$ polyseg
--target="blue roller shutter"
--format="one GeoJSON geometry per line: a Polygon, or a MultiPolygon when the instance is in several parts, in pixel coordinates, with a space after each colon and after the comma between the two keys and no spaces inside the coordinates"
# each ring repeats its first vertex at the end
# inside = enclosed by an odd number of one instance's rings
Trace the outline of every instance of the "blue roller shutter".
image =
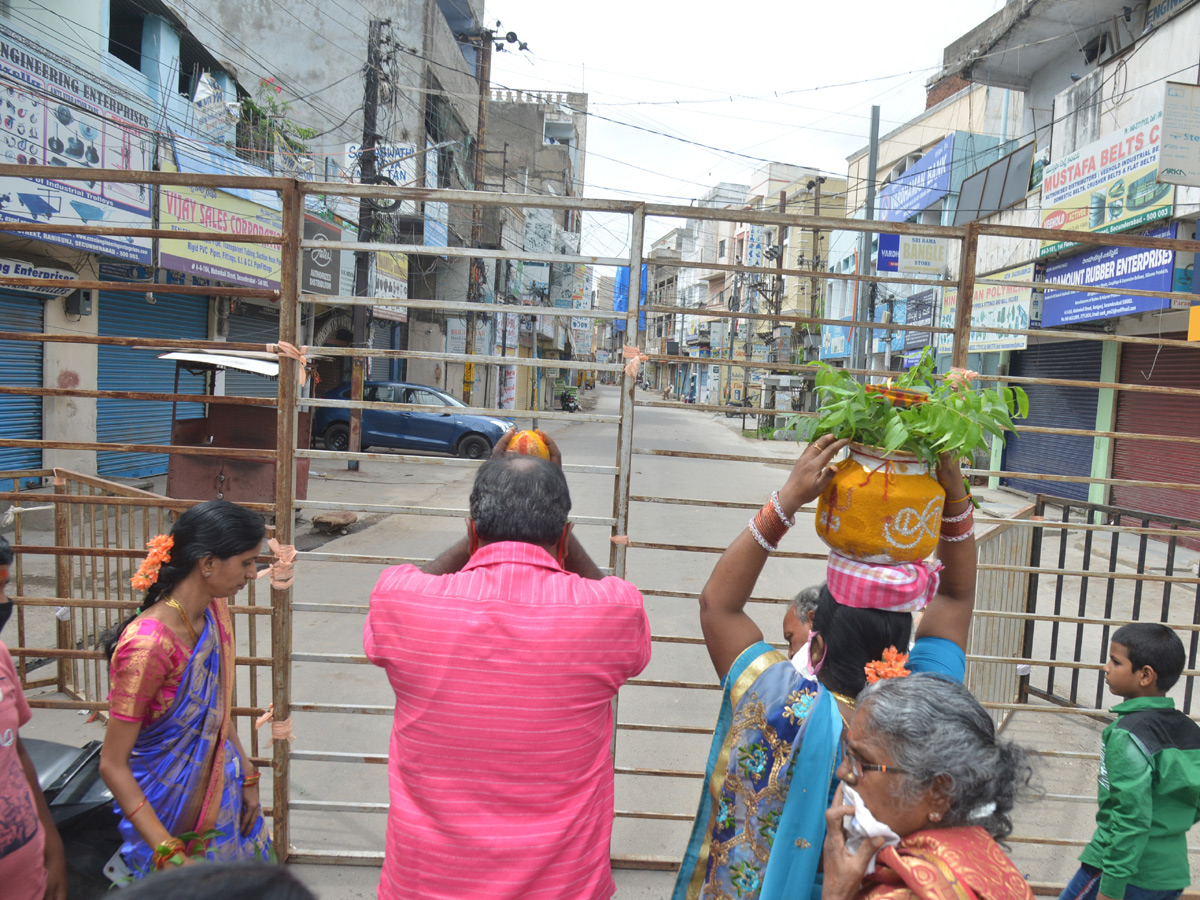
{"type": "MultiPolygon", "coordinates": [[[[1085,477],[1091,474],[1094,438],[1089,436],[1033,433],[1010,437],[1004,452],[1003,468],[1008,471],[1085,477]]],[[[1026,350],[1011,353],[1010,372],[1013,376],[1100,381],[1102,343],[1098,341],[1071,341],[1032,345],[1026,350]]],[[[1024,385],[1029,396],[1030,416],[1020,425],[1091,430],[1095,428],[1098,399],[1098,389],[1049,385],[1024,385]]],[[[1088,483],[1005,478],[1000,483],[1018,490],[1084,501],[1088,500],[1088,483]]]]}
{"type": "MultiPolygon", "coordinates": [[[[42,387],[43,344],[31,341],[0,341],[0,384],[11,387],[42,387]]],[[[41,440],[42,436],[42,398],[38,396],[25,396],[0,394],[0,433],[9,438],[41,440]]],[[[43,332],[44,299],[0,290],[0,330],[36,333],[43,332]]],[[[42,455],[39,449],[0,448],[0,470],[37,469],[41,467],[42,455]]],[[[0,490],[13,490],[12,481],[0,481],[0,490]]]]}
{"type": "MultiPolygon", "coordinates": [[[[99,301],[99,334],[106,336],[206,340],[208,335],[208,297],[155,293],[155,304],[148,304],[144,295],[101,291],[99,301]]],[[[97,439],[102,442],[170,444],[172,403],[138,400],[99,399],[97,406],[97,439]]],[[[167,392],[174,391],[175,363],[158,359],[158,352],[144,349],[101,345],[98,349],[98,380],[99,390],[167,392]]],[[[134,478],[166,474],[168,455],[104,451],[97,454],[97,470],[101,476],[134,478]]],[[[179,393],[204,394],[205,382],[202,376],[181,372],[179,393]]],[[[179,419],[203,417],[203,404],[182,403],[178,408],[179,419]]]]}

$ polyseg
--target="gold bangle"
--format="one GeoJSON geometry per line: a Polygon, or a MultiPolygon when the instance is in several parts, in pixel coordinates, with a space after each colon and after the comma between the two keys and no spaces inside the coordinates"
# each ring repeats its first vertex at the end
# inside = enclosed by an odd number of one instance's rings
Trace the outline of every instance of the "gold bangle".
{"type": "Polygon", "coordinates": [[[948,498],[944,500],[944,504],[956,503],[971,499],[973,495],[969,490],[964,496],[960,498],[950,499],[948,498]]]}

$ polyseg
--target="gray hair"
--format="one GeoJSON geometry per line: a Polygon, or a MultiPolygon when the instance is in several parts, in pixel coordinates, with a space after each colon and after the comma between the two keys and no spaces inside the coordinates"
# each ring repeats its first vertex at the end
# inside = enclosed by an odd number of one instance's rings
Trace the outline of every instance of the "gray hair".
{"type": "Polygon", "coordinates": [[[807,620],[809,613],[814,612],[818,608],[822,590],[826,587],[823,581],[821,584],[809,586],[801,590],[790,602],[789,608],[802,622],[807,620]]]}
{"type": "Polygon", "coordinates": [[[1032,773],[1020,748],[996,737],[993,722],[981,705],[962,684],[935,674],[914,674],[907,677],[880,681],[868,686],[859,696],[859,710],[867,715],[872,731],[879,735],[894,763],[906,772],[897,783],[903,799],[913,800],[937,782],[949,806],[940,824],[943,828],[978,824],[999,840],[1012,832],[1011,812],[1018,790],[1029,783],[1032,773]]]}
{"type": "Polygon", "coordinates": [[[510,541],[549,545],[558,541],[568,520],[571,501],[566,479],[560,467],[540,458],[515,454],[488,459],[477,472],[470,498],[470,512],[478,537],[489,542],[510,541]]]}

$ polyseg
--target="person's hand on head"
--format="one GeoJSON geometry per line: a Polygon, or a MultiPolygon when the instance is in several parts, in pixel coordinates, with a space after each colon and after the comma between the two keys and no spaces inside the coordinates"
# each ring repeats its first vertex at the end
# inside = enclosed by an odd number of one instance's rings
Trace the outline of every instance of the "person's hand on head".
{"type": "Polygon", "coordinates": [[[779,492],[780,503],[789,518],[802,506],[820,496],[836,473],[836,467],[830,464],[834,455],[850,443],[848,438],[838,440],[831,435],[823,435],[808,445],[795,464],[784,486],[779,492]]]}
{"type": "Polygon", "coordinates": [[[562,464],[562,457],[561,452],[555,441],[545,432],[539,429],[535,433],[546,443],[549,454],[549,461],[561,468],[562,464]]]}
{"type": "Polygon", "coordinates": [[[510,443],[517,433],[516,427],[510,427],[497,441],[492,450],[492,457],[497,458],[504,456],[510,443]]]}
{"type": "Polygon", "coordinates": [[[846,847],[843,826],[843,817],[854,814],[855,808],[844,801],[842,784],[839,784],[830,808],[826,812],[826,836],[823,848],[822,861],[824,876],[822,895],[823,900],[851,900],[860,890],[871,858],[884,844],[884,838],[878,836],[864,841],[854,854],[849,853],[846,847]]]}

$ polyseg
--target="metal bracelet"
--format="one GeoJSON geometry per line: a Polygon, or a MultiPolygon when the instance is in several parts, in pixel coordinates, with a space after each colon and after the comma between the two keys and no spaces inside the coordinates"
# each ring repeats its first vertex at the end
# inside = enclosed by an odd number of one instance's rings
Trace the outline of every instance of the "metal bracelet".
{"type": "Polygon", "coordinates": [[[770,544],[760,532],[755,523],[752,517],[748,522],[748,528],[755,541],[765,550],[769,553],[777,549],[777,546],[770,544]]]}
{"type": "Polygon", "coordinates": [[[794,527],[796,523],[795,517],[789,519],[783,511],[779,499],[779,492],[776,490],[771,493],[770,501],[776,513],[784,524],[789,528],[794,527]]]}

